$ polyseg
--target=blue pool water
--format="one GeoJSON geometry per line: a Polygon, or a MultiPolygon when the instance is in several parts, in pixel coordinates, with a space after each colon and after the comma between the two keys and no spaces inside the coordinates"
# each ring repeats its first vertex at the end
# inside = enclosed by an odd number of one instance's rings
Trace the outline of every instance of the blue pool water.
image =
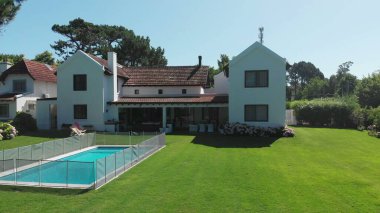
{"type": "MultiPolygon", "coordinates": [[[[16,181],[19,183],[33,183],[37,185],[41,182],[42,185],[46,184],[47,186],[56,184],[59,186],[63,184],[90,184],[95,181],[96,161],[98,159],[104,158],[122,150],[128,148],[124,147],[98,147],[93,149],[92,149],[54,161],[43,163],[27,169],[1,177],[0,176],[0,181],[16,181]]],[[[17,160],[18,167],[32,163],[25,160],[17,160]]],[[[127,157],[126,155],[122,157],[127,157]]]]}

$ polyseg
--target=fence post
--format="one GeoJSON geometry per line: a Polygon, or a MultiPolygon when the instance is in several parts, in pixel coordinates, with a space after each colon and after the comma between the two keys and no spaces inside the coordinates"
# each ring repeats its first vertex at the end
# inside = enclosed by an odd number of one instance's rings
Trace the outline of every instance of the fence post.
{"type": "Polygon", "coordinates": [[[94,178],[94,189],[96,189],[97,179],[97,173],[95,167],[96,169],[95,163],[96,165],[97,161],[94,161],[93,164],[94,178]]]}
{"type": "Polygon", "coordinates": [[[63,154],[65,154],[65,138],[63,138],[63,154]]]}
{"type": "Polygon", "coordinates": [[[105,157],[105,162],[104,160],[105,164],[105,179],[104,177],[105,180],[105,184],[107,181],[107,157],[105,157]]]}
{"type": "Polygon", "coordinates": [[[125,163],[125,149],[123,149],[123,160],[124,172],[126,170],[125,163]]]}
{"type": "Polygon", "coordinates": [[[17,165],[15,157],[13,160],[14,160],[14,166],[15,180],[15,185],[17,185],[17,165]]]}
{"type": "Polygon", "coordinates": [[[115,174],[115,178],[117,173],[116,170],[117,170],[116,165],[116,160],[117,162],[116,157],[116,153],[113,155],[115,156],[114,158],[115,160],[114,161],[115,165],[114,163],[115,167],[114,165],[115,170],[114,172],[115,174]]]}
{"type": "Polygon", "coordinates": [[[68,160],[66,160],[66,188],[68,188],[68,177],[69,173],[68,168],[69,170],[68,164],[68,160]]]}
{"type": "Polygon", "coordinates": [[[41,186],[41,178],[42,180],[41,175],[41,160],[39,160],[39,186],[41,186]]]}

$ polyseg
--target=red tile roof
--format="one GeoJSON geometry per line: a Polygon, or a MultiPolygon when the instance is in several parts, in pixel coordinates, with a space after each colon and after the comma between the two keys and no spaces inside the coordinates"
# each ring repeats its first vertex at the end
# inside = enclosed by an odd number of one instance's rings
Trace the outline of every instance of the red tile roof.
{"type": "Polygon", "coordinates": [[[30,75],[32,79],[40,81],[51,82],[56,82],[56,76],[54,75],[55,71],[55,67],[38,62],[23,59],[19,62],[8,69],[2,73],[0,77],[0,81],[4,81],[9,74],[26,74],[30,75]]]}
{"type": "Polygon", "coordinates": [[[123,97],[116,101],[112,102],[109,103],[111,104],[161,104],[192,103],[196,104],[207,103],[228,103],[228,96],[226,95],[201,95],[199,96],[192,96],[170,97],[123,97]]]}
{"type": "MultiPolygon", "coordinates": [[[[118,64],[118,76],[128,78],[124,86],[206,86],[209,67],[207,66],[174,66],[140,67],[125,67],[118,64]]],[[[108,69],[108,65],[107,60],[88,54],[92,58],[103,66],[108,69]]]]}
{"type": "Polygon", "coordinates": [[[0,97],[0,101],[14,101],[16,99],[16,95],[20,95],[17,93],[4,93],[6,94],[1,94],[0,97]]]}

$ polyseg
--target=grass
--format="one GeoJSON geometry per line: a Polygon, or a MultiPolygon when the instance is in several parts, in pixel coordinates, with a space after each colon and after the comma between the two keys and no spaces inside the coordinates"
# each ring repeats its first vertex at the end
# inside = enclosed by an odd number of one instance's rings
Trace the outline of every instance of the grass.
{"type": "Polygon", "coordinates": [[[380,212],[380,140],[355,130],[315,128],[296,128],[297,137],[280,139],[240,137],[173,135],[167,136],[167,147],[113,181],[95,191],[83,191],[5,186],[0,186],[0,212],[119,212],[237,212],[258,211],[273,212],[380,212]]]}

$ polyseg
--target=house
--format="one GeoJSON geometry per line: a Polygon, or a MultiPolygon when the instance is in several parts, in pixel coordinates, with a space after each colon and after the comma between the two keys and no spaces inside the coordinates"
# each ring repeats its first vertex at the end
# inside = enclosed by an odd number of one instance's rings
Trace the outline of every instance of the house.
{"type": "Polygon", "coordinates": [[[283,126],[285,123],[286,99],[286,69],[290,67],[286,60],[258,42],[256,42],[231,60],[229,64],[229,121],[243,123],[256,126],[283,126]]]}
{"type": "Polygon", "coordinates": [[[1,80],[0,89],[0,120],[10,120],[14,118],[17,112],[26,112],[30,114],[34,117],[36,117],[36,100],[40,98],[45,98],[51,96],[56,97],[56,83],[55,68],[45,64],[24,59],[19,62],[12,66],[12,65],[6,62],[2,62],[0,65],[0,82],[1,80]]]}
{"type": "Polygon", "coordinates": [[[156,131],[162,129],[187,130],[197,128],[201,131],[205,130],[205,124],[210,130],[229,121],[240,122],[258,125],[283,126],[285,118],[285,86],[286,60],[280,57],[259,43],[256,43],[231,61],[229,79],[222,74],[216,75],[214,88],[207,88],[207,80],[209,67],[202,65],[202,57],[199,56],[197,65],[187,66],[136,67],[125,67],[117,63],[117,55],[112,52],[108,53],[107,60],[79,51],[74,54],[57,68],[57,97],[37,100],[37,124],[40,129],[48,129],[55,125],[59,128],[70,125],[76,122],[86,127],[102,131],[156,131]],[[266,70],[267,77],[265,84],[264,74],[246,74],[246,70],[256,72],[256,70],[266,70]],[[57,108],[57,123],[52,125],[54,113],[50,108],[57,108]],[[251,84],[261,86],[251,88],[251,84]],[[248,82],[248,88],[244,85],[248,82]],[[272,84],[267,82],[277,82],[272,84]]]}

